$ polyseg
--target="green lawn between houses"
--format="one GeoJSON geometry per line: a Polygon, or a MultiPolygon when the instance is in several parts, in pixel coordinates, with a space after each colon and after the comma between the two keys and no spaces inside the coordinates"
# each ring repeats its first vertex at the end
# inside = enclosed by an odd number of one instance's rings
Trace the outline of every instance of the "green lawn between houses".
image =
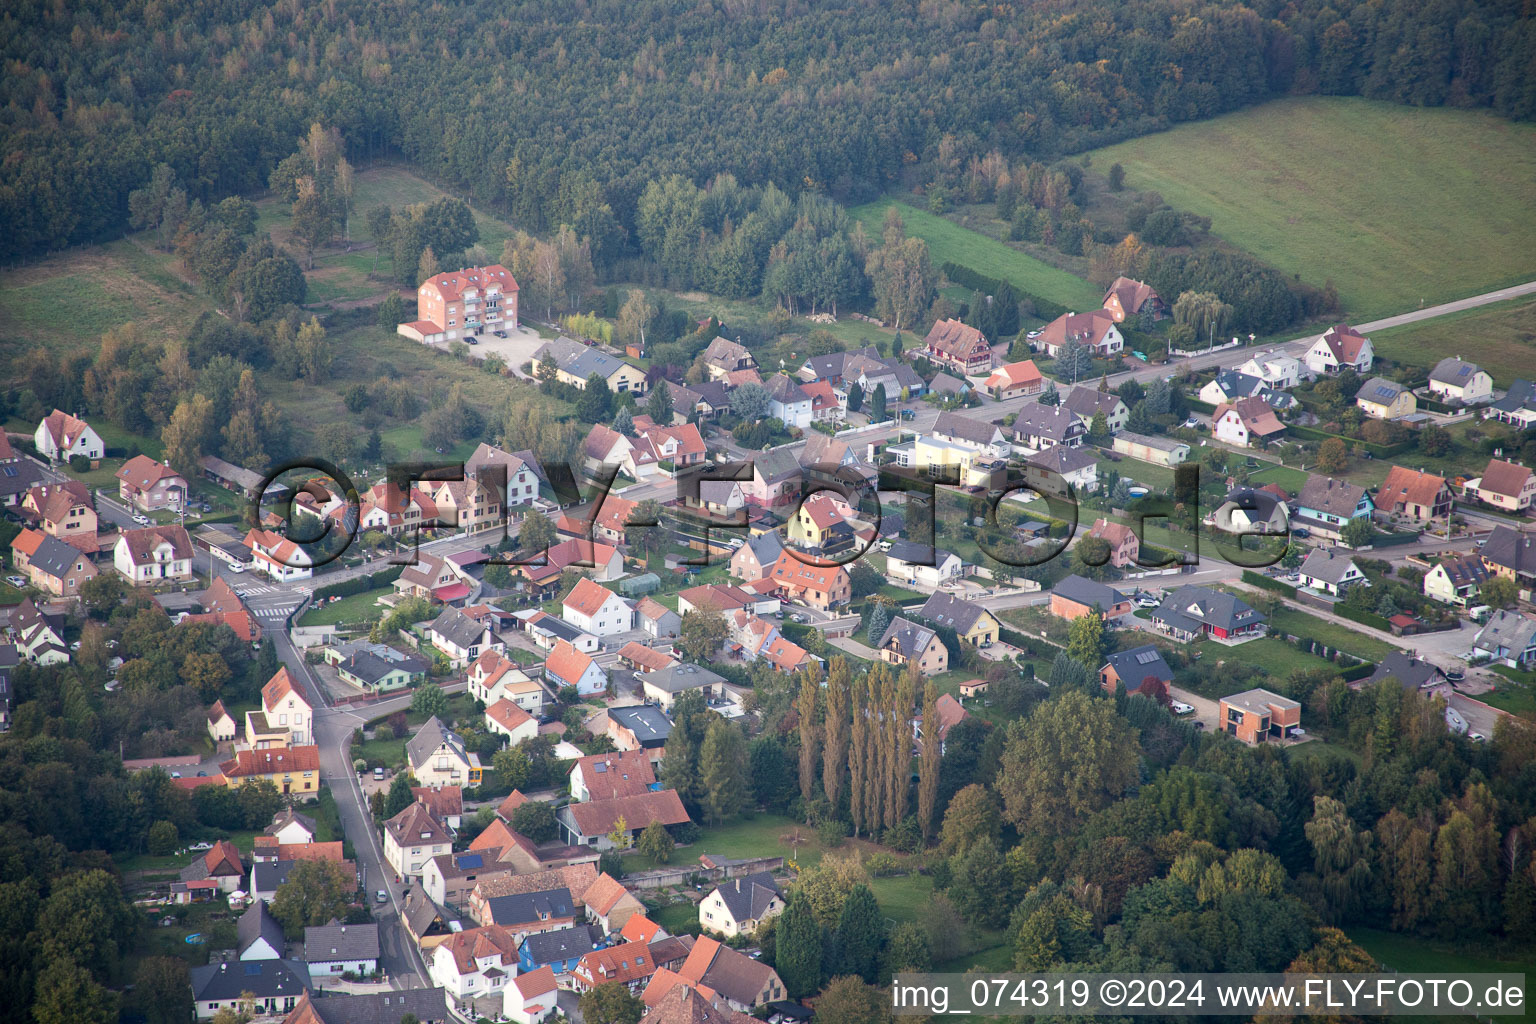
{"type": "Polygon", "coordinates": [[[1427,109],[1344,97],[1285,99],[1096,150],[1091,155],[1095,170],[1122,164],[1127,189],[1159,192],[1172,207],[1212,218],[1212,233],[1315,286],[1334,281],[1348,317],[1359,322],[1476,294],[1536,277],[1536,256],[1527,229],[1536,214],[1536,129],[1484,113],[1446,108],[1427,109]]]}
{"type": "Polygon", "coordinates": [[[378,618],[385,608],[377,604],[379,598],[393,593],[393,587],[385,586],[345,597],[334,603],[310,606],[298,622],[302,626],[333,625],[345,623],[350,624],[378,618]]]}

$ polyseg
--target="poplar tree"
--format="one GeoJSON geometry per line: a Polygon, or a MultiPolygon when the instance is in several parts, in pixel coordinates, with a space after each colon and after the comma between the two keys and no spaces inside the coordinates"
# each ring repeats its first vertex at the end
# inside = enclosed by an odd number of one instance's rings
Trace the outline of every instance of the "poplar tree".
{"type": "Polygon", "coordinates": [[[911,767],[909,725],[922,679],[921,671],[915,661],[910,661],[896,682],[896,701],[892,716],[893,744],[896,760],[892,773],[893,799],[893,827],[901,822],[907,815],[910,788],[909,781],[911,767]]]}
{"type": "Polygon", "coordinates": [[[801,671],[801,687],[796,703],[799,720],[800,751],[799,756],[799,781],[802,800],[809,804],[814,792],[817,745],[817,733],[815,723],[815,712],[818,684],[813,671],[808,668],[801,671]]]}
{"type": "Polygon", "coordinates": [[[889,668],[884,661],[875,663],[868,676],[868,755],[866,773],[866,792],[864,808],[868,831],[873,835],[881,829],[884,814],[886,766],[886,691],[889,686],[889,668]]]}
{"type": "Polygon", "coordinates": [[[883,745],[883,782],[882,821],[884,829],[894,828],[901,820],[898,792],[902,773],[905,722],[900,712],[899,694],[901,689],[901,681],[889,674],[882,685],[883,745]]]}
{"type": "Polygon", "coordinates": [[[852,714],[849,757],[850,778],[849,791],[850,816],[854,827],[854,834],[858,835],[864,826],[866,809],[866,780],[869,773],[868,761],[870,756],[868,690],[867,691],[868,674],[853,680],[851,699],[852,714]]]}
{"type": "Polygon", "coordinates": [[[925,842],[933,837],[941,754],[938,732],[938,714],[937,710],[938,686],[930,679],[925,686],[922,713],[922,720],[925,731],[925,741],[921,752],[919,768],[918,817],[925,842]]]}
{"type": "Polygon", "coordinates": [[[823,769],[822,774],[825,793],[834,815],[837,809],[847,767],[847,758],[849,746],[851,669],[846,658],[840,655],[831,658],[826,691],[827,703],[824,727],[823,769]]]}
{"type": "Polygon", "coordinates": [[[747,789],[745,740],[739,728],[717,716],[710,724],[700,749],[699,772],[702,791],[700,801],[712,824],[716,824],[739,813],[745,805],[747,789]]]}

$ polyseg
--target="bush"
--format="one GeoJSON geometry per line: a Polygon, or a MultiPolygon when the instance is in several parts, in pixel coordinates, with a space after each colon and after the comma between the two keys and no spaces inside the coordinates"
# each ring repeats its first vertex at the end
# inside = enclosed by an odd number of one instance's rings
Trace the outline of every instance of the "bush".
{"type": "Polygon", "coordinates": [[[153,823],[149,828],[147,837],[148,851],[152,856],[166,856],[174,853],[179,845],[179,832],[175,824],[167,820],[160,820],[153,823]]]}
{"type": "Polygon", "coordinates": [[[672,826],[668,826],[668,830],[677,845],[687,845],[697,842],[702,834],[701,828],[691,821],[672,826]]]}
{"type": "Polygon", "coordinates": [[[817,836],[822,845],[831,848],[839,847],[851,832],[846,822],[835,819],[823,821],[817,828],[817,836]]]}
{"type": "Polygon", "coordinates": [[[885,851],[877,851],[868,858],[865,863],[866,870],[874,877],[884,877],[896,874],[901,864],[894,855],[885,851]]]}

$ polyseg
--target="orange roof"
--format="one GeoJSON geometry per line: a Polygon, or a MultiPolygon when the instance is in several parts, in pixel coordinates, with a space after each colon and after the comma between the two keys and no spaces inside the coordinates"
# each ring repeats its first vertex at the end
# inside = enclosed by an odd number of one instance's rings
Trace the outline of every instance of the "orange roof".
{"type": "Polygon", "coordinates": [[[996,369],[983,385],[988,388],[1008,388],[1042,381],[1043,377],[1033,360],[1025,360],[1020,362],[1008,363],[996,369]]]}
{"type": "Polygon", "coordinates": [[[1338,363],[1353,363],[1358,361],[1362,347],[1368,339],[1358,333],[1353,327],[1343,324],[1333,326],[1322,336],[1322,340],[1329,348],[1338,363]]]}
{"type": "Polygon", "coordinates": [[[425,805],[434,816],[440,819],[461,815],[463,807],[462,788],[456,784],[435,789],[427,787],[411,787],[411,792],[415,800],[425,805]]]}
{"type": "Polygon", "coordinates": [[[1064,346],[1067,340],[1074,339],[1091,346],[1097,346],[1115,325],[1113,317],[1107,310],[1098,309],[1079,314],[1065,313],[1044,327],[1038,340],[1043,345],[1055,347],[1064,346]]]}
{"type": "Polygon", "coordinates": [[[1100,518],[1094,523],[1089,535],[1106,540],[1113,548],[1136,537],[1134,530],[1128,526],[1110,521],[1104,518],[1100,518]]]}
{"type": "Polygon", "coordinates": [[[641,942],[627,942],[619,945],[593,951],[583,955],[576,968],[576,973],[593,985],[614,982],[628,984],[651,975],[656,969],[649,952],[647,943],[641,942]]]}
{"type": "Polygon", "coordinates": [[[1390,509],[1409,504],[1432,506],[1446,485],[1445,477],[1394,465],[1376,494],[1375,503],[1378,508],[1390,509]]]}
{"type": "Polygon", "coordinates": [[[593,663],[593,658],[576,649],[567,641],[561,639],[556,641],[545,662],[545,670],[547,675],[569,685],[575,686],[593,663]]]}
{"type": "Polygon", "coordinates": [[[324,861],[338,863],[344,862],[343,845],[341,841],[294,844],[277,844],[276,853],[278,861],[324,861]]]}
{"type": "Polygon", "coordinates": [[[784,672],[796,670],[805,663],[809,656],[805,650],[780,635],[776,635],[761,647],[758,653],[777,669],[784,672]]]}
{"type": "Polygon", "coordinates": [[[171,780],[173,786],[186,790],[193,790],[205,785],[227,785],[228,781],[225,775],[221,773],[215,773],[207,776],[187,777],[171,780]]]}
{"type": "Polygon", "coordinates": [[[488,849],[499,849],[516,844],[516,833],[503,821],[497,818],[469,844],[469,851],[478,851],[488,849]]]}
{"type": "Polygon", "coordinates": [[[518,957],[517,943],[514,934],[504,927],[496,925],[489,925],[451,934],[443,944],[453,957],[458,974],[464,975],[476,973],[478,961],[501,954],[503,966],[515,965],[518,957]]]}
{"type": "Polygon", "coordinates": [[[611,752],[589,755],[577,759],[572,771],[579,774],[588,794],[588,800],[603,800],[646,793],[657,780],[653,766],[645,750],[637,749],[623,752],[611,752]]]}
{"type": "Polygon", "coordinates": [[[55,408],[43,421],[56,446],[62,449],[69,449],[89,427],[85,421],[55,408]]]}
{"type": "Polygon", "coordinates": [[[526,711],[512,701],[506,698],[501,698],[485,709],[485,715],[511,732],[526,724],[535,720],[526,711]]]}
{"type": "Polygon", "coordinates": [[[804,591],[812,591],[825,595],[829,595],[846,583],[846,571],[840,566],[817,566],[801,561],[787,550],[782,552],[767,576],[782,586],[804,591]]]}
{"type": "Polygon", "coordinates": [[[660,931],[660,926],[641,913],[630,917],[621,930],[620,935],[627,942],[651,942],[657,937],[660,931]]]}
{"type": "Polygon", "coordinates": [[[482,267],[469,267],[457,271],[440,273],[423,282],[422,289],[430,286],[436,290],[445,301],[454,301],[460,298],[464,292],[474,290],[483,295],[489,287],[498,286],[504,292],[518,292],[519,287],[513,275],[501,264],[493,264],[482,267]]]}
{"type": "Polygon", "coordinates": [[[279,701],[291,694],[296,692],[292,681],[285,667],[280,667],[271,679],[263,686],[262,693],[263,706],[267,709],[274,709],[279,701]]]}
{"type": "Polygon", "coordinates": [[[597,525],[614,532],[622,533],[628,523],[630,516],[638,506],[638,502],[611,495],[603,499],[595,520],[597,525]]]}
{"type": "Polygon", "coordinates": [[[537,997],[555,991],[557,987],[557,982],[551,966],[545,965],[532,972],[518,974],[513,980],[520,994],[526,999],[537,997]]]}
{"type": "Polygon", "coordinates": [[[319,753],[316,745],[282,748],[273,748],[258,750],[247,749],[238,751],[233,759],[223,762],[220,767],[224,775],[233,778],[319,770],[319,753]]]}
{"type": "Polygon", "coordinates": [[[529,802],[529,798],[518,789],[514,789],[497,807],[496,812],[499,817],[509,821],[516,809],[529,802]]]}
{"type": "Polygon", "coordinates": [[[620,660],[633,664],[642,672],[658,671],[676,663],[676,659],[636,641],[629,641],[617,652],[620,660]]]}
{"type": "Polygon", "coordinates": [[[587,577],[583,577],[575,585],[562,603],[564,608],[588,617],[595,615],[609,599],[615,596],[614,592],[604,587],[587,577]]]}
{"type": "Polygon", "coordinates": [[[952,358],[967,359],[980,353],[987,348],[985,339],[979,330],[953,318],[935,322],[925,338],[925,344],[928,349],[938,354],[952,358]]]}
{"type": "Polygon", "coordinates": [[[142,489],[152,487],[163,479],[181,479],[181,475],[167,465],[141,454],[128,460],[115,475],[117,479],[127,482],[130,486],[142,489]]]}
{"type": "Polygon", "coordinates": [[[1527,467],[1495,458],[1490,460],[1479,482],[1478,489],[1513,498],[1518,497],[1531,473],[1527,467]]]}
{"type": "Polygon", "coordinates": [[[802,512],[818,530],[827,529],[852,516],[853,510],[842,497],[827,491],[821,491],[813,494],[802,503],[802,512]]]}
{"type": "Polygon", "coordinates": [[[600,874],[583,895],[582,900],[587,907],[599,915],[605,915],[625,896],[630,894],[627,888],[605,872],[600,874]]]}
{"type": "Polygon", "coordinates": [[[695,989],[707,1000],[713,1001],[716,993],[708,987],[691,982],[678,973],[666,968],[658,968],[642,994],[642,1000],[647,1007],[654,1008],[663,1002],[675,988],[681,987],[685,990],[695,989]]]}
{"type": "Polygon", "coordinates": [[[44,539],[46,535],[39,531],[28,528],[23,530],[15,537],[11,543],[12,550],[30,558],[34,555],[44,539]]]}
{"type": "Polygon", "coordinates": [[[799,385],[802,391],[811,397],[813,411],[820,411],[824,409],[837,407],[839,404],[830,382],[823,380],[810,383],[803,383],[799,385]]]}

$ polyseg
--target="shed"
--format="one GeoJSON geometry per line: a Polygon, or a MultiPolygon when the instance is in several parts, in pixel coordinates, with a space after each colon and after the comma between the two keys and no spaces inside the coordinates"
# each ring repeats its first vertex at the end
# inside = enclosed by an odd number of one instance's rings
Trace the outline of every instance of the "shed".
{"type": "Polygon", "coordinates": [[[652,572],[648,572],[643,574],[621,580],[618,585],[620,591],[623,596],[630,597],[643,595],[651,593],[660,588],[661,581],[658,575],[652,572]]]}

